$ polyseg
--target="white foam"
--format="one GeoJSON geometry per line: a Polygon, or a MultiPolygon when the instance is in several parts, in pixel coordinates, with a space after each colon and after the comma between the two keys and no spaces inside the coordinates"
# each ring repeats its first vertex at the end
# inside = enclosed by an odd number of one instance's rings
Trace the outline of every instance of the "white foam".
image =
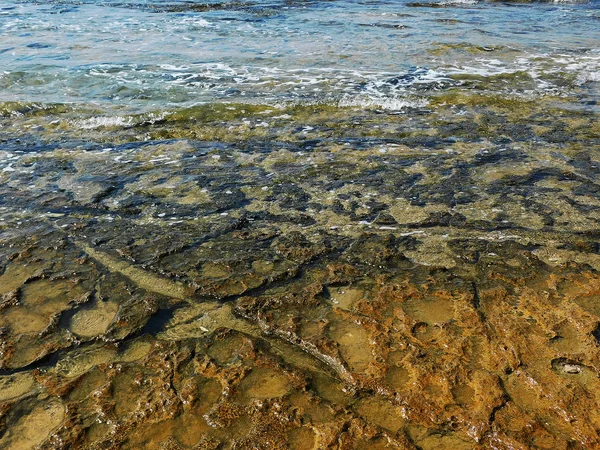
{"type": "Polygon", "coordinates": [[[600,82],[600,55],[587,55],[585,56],[581,56],[574,58],[564,58],[569,63],[565,66],[565,70],[571,73],[577,74],[576,80],[579,85],[589,82],[600,82]]]}
{"type": "Polygon", "coordinates": [[[212,23],[204,19],[198,18],[200,19],[197,19],[193,20],[192,25],[196,27],[205,28],[213,27],[216,26],[212,23]]]}
{"type": "Polygon", "coordinates": [[[76,122],[76,125],[84,129],[94,129],[102,127],[108,127],[129,126],[133,124],[133,121],[131,117],[113,116],[115,117],[94,117],[87,119],[81,120],[76,122]]]}
{"type": "MultiPolygon", "coordinates": [[[[115,127],[132,126],[139,123],[154,123],[165,118],[170,113],[166,112],[158,114],[150,113],[139,116],[97,116],[86,119],[75,121],[74,125],[84,129],[94,129],[104,127],[115,127]]],[[[111,150],[110,148],[105,150],[111,150]]]]}
{"type": "Polygon", "coordinates": [[[190,68],[190,66],[177,66],[169,64],[161,64],[159,67],[164,70],[175,71],[175,72],[188,71],[190,68]]]}
{"type": "Polygon", "coordinates": [[[455,64],[443,68],[450,75],[472,75],[487,77],[522,72],[526,73],[535,81],[537,91],[558,94],[565,91],[565,85],[557,81],[573,75],[576,86],[591,82],[600,82],[600,54],[596,51],[580,54],[551,54],[547,53],[533,54],[527,54],[509,61],[502,61],[497,59],[475,58],[468,64],[455,64]]]}
{"type": "Polygon", "coordinates": [[[421,108],[428,105],[428,101],[424,99],[392,98],[380,97],[380,98],[364,96],[346,96],[338,103],[340,107],[354,107],[371,108],[373,107],[386,110],[395,111],[401,111],[410,108],[421,108]]]}
{"type": "Polygon", "coordinates": [[[479,0],[446,0],[448,1],[443,1],[438,4],[444,6],[461,5],[473,5],[479,3],[479,0]]]}

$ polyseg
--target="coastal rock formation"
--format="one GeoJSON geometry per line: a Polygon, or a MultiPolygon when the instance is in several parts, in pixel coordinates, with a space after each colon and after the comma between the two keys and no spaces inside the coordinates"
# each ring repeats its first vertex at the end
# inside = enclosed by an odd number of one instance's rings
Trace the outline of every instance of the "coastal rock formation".
{"type": "MultiPolygon", "coordinates": [[[[67,123],[46,129],[48,142],[23,147],[19,152],[2,151],[0,221],[0,448],[19,448],[296,449],[347,448],[447,449],[500,448],[570,449],[599,447],[600,258],[598,244],[598,116],[543,104],[444,94],[434,110],[420,112],[408,127],[405,118],[350,108],[309,107],[264,113],[264,107],[244,106],[244,121],[271,120],[271,128],[248,126],[236,114],[237,104],[228,107],[226,116],[212,115],[213,106],[182,111],[161,123],[85,131],[93,145],[79,146],[80,129],[67,123]],[[363,135],[373,127],[346,128],[353,119],[379,126],[377,136],[363,135]],[[297,123],[310,127],[310,133],[296,133],[297,123]],[[550,110],[561,122],[547,119],[550,110]]],[[[25,115],[5,120],[7,127],[24,119],[45,124],[56,119],[25,115]]]]}

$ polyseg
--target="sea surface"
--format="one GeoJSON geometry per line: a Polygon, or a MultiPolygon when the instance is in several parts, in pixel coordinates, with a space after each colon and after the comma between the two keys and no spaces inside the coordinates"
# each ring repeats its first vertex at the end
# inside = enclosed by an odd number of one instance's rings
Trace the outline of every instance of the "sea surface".
{"type": "Polygon", "coordinates": [[[600,54],[598,47],[600,14],[597,2],[505,3],[469,0],[437,2],[373,1],[295,1],[219,2],[172,1],[3,1],[0,11],[1,100],[48,103],[93,104],[106,109],[121,108],[130,112],[162,111],[210,102],[254,102],[274,105],[289,102],[309,102],[372,106],[398,111],[410,106],[425,104],[431,94],[456,86],[477,90],[488,90],[493,80],[505,76],[492,87],[497,93],[532,98],[548,94],[577,96],[583,103],[596,100],[600,54]]]}
{"type": "Polygon", "coordinates": [[[1,0],[0,4],[0,449],[431,449],[590,449],[600,447],[600,37],[600,1],[510,2],[470,0],[316,1],[1,0]]]}

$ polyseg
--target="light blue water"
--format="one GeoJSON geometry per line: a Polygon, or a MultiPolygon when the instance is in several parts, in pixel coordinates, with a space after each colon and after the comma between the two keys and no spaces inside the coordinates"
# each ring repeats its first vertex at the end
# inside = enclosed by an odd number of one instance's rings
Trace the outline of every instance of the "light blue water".
{"type": "Polygon", "coordinates": [[[493,89],[505,95],[577,94],[588,104],[597,98],[600,75],[600,2],[556,3],[512,4],[470,1],[427,3],[422,7],[406,1],[270,1],[213,3],[181,1],[63,1],[3,1],[0,8],[0,101],[101,103],[136,110],[145,110],[223,100],[268,102],[293,101],[340,102],[344,104],[376,104],[387,109],[402,109],[405,105],[422,102],[428,95],[457,84],[469,89],[493,89]],[[508,81],[496,81],[498,75],[520,73],[508,81]]]}

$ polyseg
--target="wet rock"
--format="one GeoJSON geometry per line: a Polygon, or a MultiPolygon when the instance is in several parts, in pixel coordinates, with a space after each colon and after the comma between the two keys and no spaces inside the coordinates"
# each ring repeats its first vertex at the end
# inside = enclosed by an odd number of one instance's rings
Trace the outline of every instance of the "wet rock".
{"type": "Polygon", "coordinates": [[[563,373],[568,374],[581,374],[584,370],[584,366],[576,361],[570,360],[566,358],[559,358],[552,360],[552,367],[556,370],[563,373]]]}
{"type": "Polygon", "coordinates": [[[10,431],[4,435],[0,441],[0,445],[12,448],[16,450],[29,449],[42,443],[49,435],[54,430],[62,423],[65,413],[65,407],[58,401],[51,401],[44,405],[38,405],[28,410],[23,410],[21,417],[13,417],[14,425],[10,427],[10,431]]]}
{"type": "Polygon", "coordinates": [[[18,288],[4,294],[0,298],[0,311],[6,308],[13,306],[17,306],[20,301],[20,289],[18,288]]]}
{"type": "MultiPolygon", "coordinates": [[[[598,447],[597,378],[599,308],[597,163],[593,119],[545,100],[536,102],[481,93],[482,79],[470,79],[471,92],[448,90],[438,92],[427,110],[401,115],[326,105],[298,105],[269,113],[266,105],[214,105],[182,110],[155,124],[140,118],[133,127],[80,131],[69,125],[46,138],[62,143],[45,147],[43,154],[18,156],[9,171],[0,173],[0,289],[2,314],[0,394],[4,447],[21,442],[46,448],[209,448],[261,446],[265,448],[529,448],[598,447]],[[243,125],[243,120],[270,120],[270,128],[243,125]],[[569,127],[547,119],[551,112],[569,127]],[[147,133],[148,141],[140,142],[134,133],[147,133]],[[370,126],[351,126],[354,120],[370,126]]],[[[486,81],[511,85],[530,83],[524,74],[486,81]]],[[[477,54],[488,50],[474,47],[462,49],[477,54]]]]}

